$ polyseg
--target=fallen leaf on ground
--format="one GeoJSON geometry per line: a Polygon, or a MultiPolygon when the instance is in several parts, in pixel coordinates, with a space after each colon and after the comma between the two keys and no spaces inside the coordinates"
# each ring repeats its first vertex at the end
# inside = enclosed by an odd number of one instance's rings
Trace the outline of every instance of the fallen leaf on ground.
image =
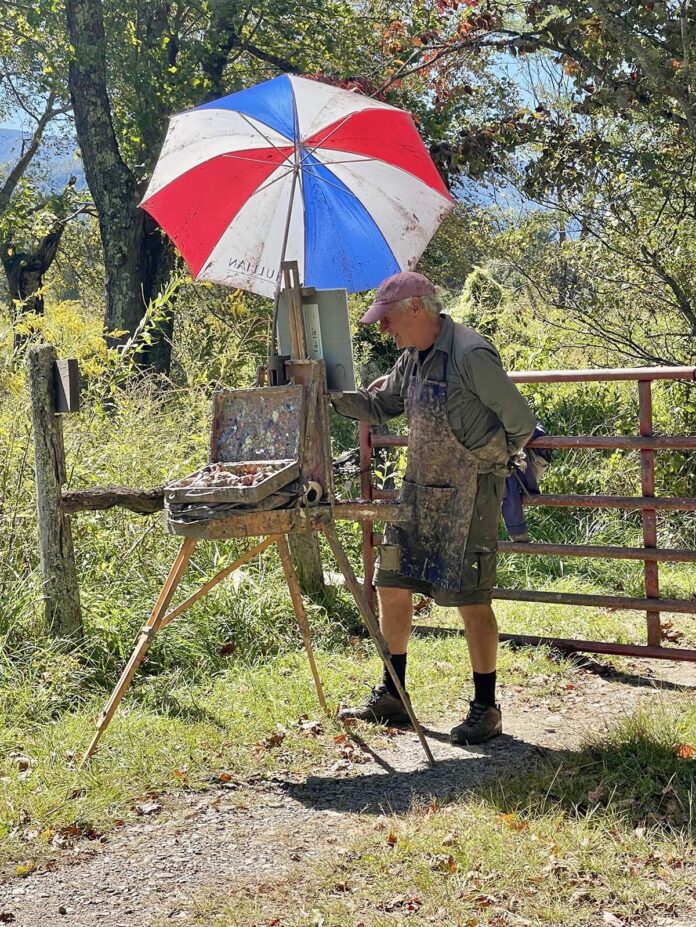
{"type": "Polygon", "coordinates": [[[661,635],[664,640],[673,643],[680,643],[684,638],[684,634],[678,629],[674,628],[672,622],[661,622],[661,635]]]}
{"type": "Polygon", "coordinates": [[[21,773],[28,770],[32,764],[31,758],[28,756],[17,751],[12,751],[8,754],[8,758],[14,766],[18,768],[21,773]]]}
{"type": "Polygon", "coordinates": [[[313,736],[317,736],[323,733],[323,727],[320,721],[310,719],[306,716],[303,716],[298,719],[294,726],[299,729],[301,733],[307,734],[313,736]]]}
{"type": "Polygon", "coordinates": [[[255,745],[255,750],[257,754],[261,753],[265,750],[273,749],[280,746],[283,742],[287,734],[284,728],[279,727],[276,731],[255,745]]]}
{"type": "Polygon", "coordinates": [[[456,872],[458,868],[458,864],[454,856],[450,854],[450,855],[441,854],[433,857],[433,863],[431,868],[436,871],[445,872],[450,874],[456,872]]]}
{"type": "Polygon", "coordinates": [[[603,922],[611,927],[623,927],[624,923],[623,921],[612,913],[606,910],[602,912],[602,918],[603,922]]]}
{"type": "Polygon", "coordinates": [[[684,743],[680,743],[674,746],[674,752],[677,757],[681,759],[693,759],[696,754],[696,749],[692,745],[684,743]]]}
{"type": "Polygon", "coordinates": [[[134,809],[138,815],[144,816],[161,813],[162,805],[155,801],[150,801],[136,804],[134,809]]]}
{"type": "Polygon", "coordinates": [[[516,813],[497,814],[498,819],[505,823],[508,828],[515,831],[521,831],[525,829],[529,826],[529,822],[525,819],[521,819],[516,813]]]}
{"type": "Polygon", "coordinates": [[[395,846],[398,840],[396,833],[391,830],[387,838],[387,842],[389,846],[395,846]]]}
{"type": "Polygon", "coordinates": [[[382,902],[376,906],[378,910],[388,913],[396,911],[402,912],[405,914],[415,913],[419,910],[422,904],[420,897],[416,896],[409,897],[405,896],[398,896],[388,901],[382,902]]]}

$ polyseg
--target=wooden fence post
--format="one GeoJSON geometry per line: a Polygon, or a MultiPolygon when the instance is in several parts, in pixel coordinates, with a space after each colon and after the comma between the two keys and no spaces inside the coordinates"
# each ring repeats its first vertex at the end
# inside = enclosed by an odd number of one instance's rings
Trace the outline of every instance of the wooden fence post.
{"type": "Polygon", "coordinates": [[[59,639],[70,639],[73,643],[82,639],[83,627],[74,551],[69,517],[63,511],[61,489],[66,477],[62,421],[56,413],[54,375],[56,352],[51,344],[31,347],[28,353],[28,369],[34,442],[40,559],[46,627],[50,636],[59,639]]]}

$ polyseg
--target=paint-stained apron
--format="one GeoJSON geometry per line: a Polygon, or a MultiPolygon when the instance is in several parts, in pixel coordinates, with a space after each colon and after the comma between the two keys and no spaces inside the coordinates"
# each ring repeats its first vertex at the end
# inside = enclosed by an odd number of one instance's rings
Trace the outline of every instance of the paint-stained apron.
{"type": "Polygon", "coordinates": [[[413,517],[408,524],[388,525],[385,535],[385,547],[398,556],[397,572],[403,576],[426,581],[434,585],[457,591],[461,588],[462,568],[476,498],[480,458],[461,444],[450,427],[447,412],[447,382],[414,376],[409,385],[406,406],[409,423],[406,469],[400,497],[401,505],[412,507],[413,517]]]}

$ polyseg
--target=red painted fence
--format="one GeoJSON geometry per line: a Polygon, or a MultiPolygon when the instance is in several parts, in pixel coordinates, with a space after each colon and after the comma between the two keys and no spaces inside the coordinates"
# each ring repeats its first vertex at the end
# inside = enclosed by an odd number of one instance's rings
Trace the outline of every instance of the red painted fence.
{"type": "MultiPolygon", "coordinates": [[[[696,650],[663,646],[660,612],[696,614],[696,599],[665,599],[660,597],[658,566],[660,562],[696,562],[696,550],[657,549],[657,511],[696,511],[696,497],[655,497],[655,453],[664,450],[696,450],[696,436],[653,435],[652,382],[658,380],[696,380],[696,367],[659,367],[618,369],[530,371],[512,373],[511,378],[518,383],[532,383],[636,381],[638,386],[639,412],[639,436],[545,436],[530,442],[530,446],[557,449],[624,449],[638,451],[641,459],[641,496],[545,495],[526,497],[525,504],[552,507],[640,510],[643,524],[643,547],[499,542],[499,551],[523,555],[643,560],[645,597],[579,594],[531,590],[495,588],[493,598],[581,606],[645,610],[647,618],[647,644],[629,644],[501,634],[501,640],[512,640],[524,643],[545,643],[567,650],[655,657],[696,662],[696,650]]],[[[372,452],[374,448],[406,446],[405,436],[373,435],[369,425],[360,425],[361,495],[365,500],[395,499],[398,492],[378,489],[372,483],[372,452]]],[[[363,522],[363,539],[366,593],[373,604],[375,596],[371,583],[374,567],[374,543],[373,522],[363,522]]]]}

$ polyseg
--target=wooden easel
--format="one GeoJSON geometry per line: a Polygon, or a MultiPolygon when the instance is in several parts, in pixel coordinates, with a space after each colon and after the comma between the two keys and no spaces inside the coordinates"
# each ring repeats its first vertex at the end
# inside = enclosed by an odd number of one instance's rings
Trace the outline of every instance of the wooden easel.
{"type": "Polygon", "coordinates": [[[241,512],[205,523],[169,526],[173,532],[186,535],[147,622],[140,633],[134,650],[113,692],[98,719],[96,732],[83,758],[83,764],[91,757],[157,633],[237,569],[272,545],[277,547],[321,707],[328,712],[325,696],[313,653],[310,630],[299,584],[292,561],[287,536],[296,531],[321,531],[325,536],[369,634],[400,696],[430,764],[435,762],[411,703],[392,666],[389,649],[378,622],[355,575],[334,528],[332,460],[330,446],[326,373],[323,361],[307,359],[299,284],[296,264],[284,265],[286,288],[291,293],[290,322],[293,357],[285,366],[288,378],[305,389],[305,417],[301,469],[301,485],[318,484],[323,489],[320,503],[312,506],[262,511],[241,512]],[[220,540],[234,537],[263,538],[216,575],[182,603],[169,611],[169,606],[200,540],[220,540]]]}

